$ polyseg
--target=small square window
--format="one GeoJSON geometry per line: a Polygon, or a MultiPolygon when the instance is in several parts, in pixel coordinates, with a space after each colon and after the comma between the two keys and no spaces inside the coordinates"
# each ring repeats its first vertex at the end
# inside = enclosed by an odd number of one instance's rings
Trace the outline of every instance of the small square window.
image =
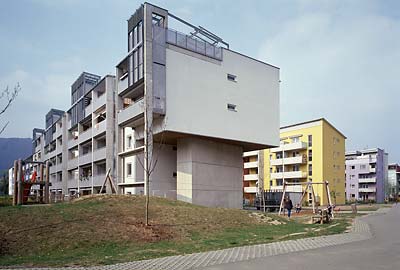
{"type": "Polygon", "coordinates": [[[236,105],[232,104],[227,103],[229,104],[227,104],[227,109],[231,111],[236,111],[234,112],[238,111],[236,109],[236,105]]]}
{"type": "Polygon", "coordinates": [[[237,80],[236,81],[237,76],[232,74],[227,74],[227,78],[229,81],[233,81],[236,82],[237,80]]]}

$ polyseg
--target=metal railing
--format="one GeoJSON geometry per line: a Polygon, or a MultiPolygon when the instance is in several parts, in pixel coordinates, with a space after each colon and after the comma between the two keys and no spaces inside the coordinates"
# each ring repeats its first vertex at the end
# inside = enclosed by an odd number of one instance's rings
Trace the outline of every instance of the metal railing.
{"type": "MultiPolygon", "coordinates": [[[[166,42],[185,49],[207,56],[218,60],[222,60],[222,48],[214,45],[206,41],[196,39],[172,29],[166,29],[166,42]]],[[[157,25],[153,27],[158,27],[157,25]]]]}

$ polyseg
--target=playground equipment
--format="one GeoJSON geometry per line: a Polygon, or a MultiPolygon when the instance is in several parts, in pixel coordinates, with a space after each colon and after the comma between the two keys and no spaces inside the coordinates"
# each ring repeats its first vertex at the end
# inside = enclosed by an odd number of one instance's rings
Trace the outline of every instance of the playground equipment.
{"type": "Polygon", "coordinates": [[[23,161],[20,159],[15,161],[14,160],[13,182],[14,186],[13,191],[13,205],[19,205],[26,204],[30,195],[32,186],[38,186],[37,193],[37,198],[39,203],[49,203],[49,195],[50,193],[49,188],[50,184],[49,179],[49,161],[45,162],[27,161],[23,161]],[[39,171],[39,180],[38,177],[38,169],[39,171]]]}
{"type": "Polygon", "coordinates": [[[311,201],[313,212],[313,214],[317,214],[316,198],[313,185],[323,185],[325,191],[327,196],[328,204],[327,206],[320,211],[318,211],[322,213],[329,212],[329,213],[333,219],[332,202],[329,189],[329,185],[328,181],[318,182],[288,183],[284,180],[283,187],[283,192],[279,209],[279,214],[280,216],[284,207],[284,203],[285,195],[289,186],[300,186],[305,187],[302,192],[302,195],[299,202],[296,202],[302,206],[302,202],[308,190],[311,194],[311,201]]]}

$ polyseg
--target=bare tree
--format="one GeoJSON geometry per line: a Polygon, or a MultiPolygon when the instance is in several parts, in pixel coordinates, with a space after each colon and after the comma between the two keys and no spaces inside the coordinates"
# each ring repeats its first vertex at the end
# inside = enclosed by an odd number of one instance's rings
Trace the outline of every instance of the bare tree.
{"type": "MultiPolygon", "coordinates": [[[[0,93],[0,116],[6,112],[9,108],[16,98],[21,89],[19,84],[17,84],[12,91],[10,90],[8,86],[0,93]]],[[[0,126],[0,134],[5,130],[9,123],[9,121],[8,121],[2,126],[0,126]]]]}
{"type": "Polygon", "coordinates": [[[136,159],[144,171],[145,177],[145,194],[146,198],[145,205],[145,225],[148,226],[149,224],[149,203],[150,199],[149,192],[150,178],[156,167],[158,162],[159,156],[163,147],[164,143],[164,132],[167,119],[165,119],[161,131],[161,137],[158,143],[156,148],[154,148],[153,133],[153,123],[147,127],[148,131],[144,133],[144,136],[151,136],[151,141],[148,137],[145,141],[145,146],[144,144],[145,149],[151,149],[151,155],[144,155],[144,159],[148,158],[142,162],[138,155],[136,155],[136,159]],[[146,161],[148,165],[146,167],[146,161]]]}

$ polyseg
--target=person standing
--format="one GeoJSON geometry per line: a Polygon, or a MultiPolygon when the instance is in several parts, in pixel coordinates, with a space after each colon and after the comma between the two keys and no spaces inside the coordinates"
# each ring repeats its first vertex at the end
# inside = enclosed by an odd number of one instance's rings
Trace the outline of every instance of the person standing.
{"type": "Polygon", "coordinates": [[[291,211],[293,207],[293,205],[291,200],[288,196],[285,201],[285,209],[287,209],[288,215],[289,220],[291,216],[291,211]]]}

